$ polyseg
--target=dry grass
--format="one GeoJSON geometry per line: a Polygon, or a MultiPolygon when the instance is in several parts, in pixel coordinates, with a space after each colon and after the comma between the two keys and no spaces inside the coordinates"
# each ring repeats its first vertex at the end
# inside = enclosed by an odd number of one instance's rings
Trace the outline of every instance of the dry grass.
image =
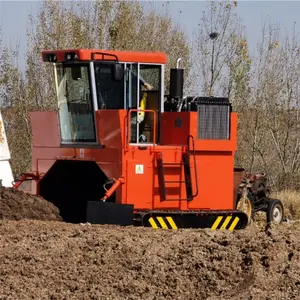
{"type": "MultiPolygon", "coordinates": [[[[284,206],[284,219],[286,219],[300,222],[300,191],[290,190],[285,190],[277,193],[273,193],[270,195],[272,199],[273,198],[278,199],[282,201],[284,206]]],[[[266,213],[262,212],[257,212],[254,218],[255,224],[260,224],[264,225],[266,221],[266,213]]]]}
{"type": "Polygon", "coordinates": [[[285,217],[291,220],[300,220],[300,191],[288,190],[286,190],[270,195],[274,198],[280,199],[283,202],[284,206],[285,213],[285,217]]]}

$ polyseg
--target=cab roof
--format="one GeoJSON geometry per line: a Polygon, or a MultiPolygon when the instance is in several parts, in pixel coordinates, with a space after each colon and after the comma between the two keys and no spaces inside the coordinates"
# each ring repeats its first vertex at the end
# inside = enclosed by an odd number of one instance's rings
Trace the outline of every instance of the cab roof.
{"type": "Polygon", "coordinates": [[[167,55],[162,52],[145,52],[123,51],[97,50],[91,49],[66,49],[64,50],[46,50],[42,51],[42,58],[44,62],[64,62],[69,60],[74,61],[88,61],[97,60],[126,62],[143,63],[149,63],[166,64],[167,60],[167,55]]]}

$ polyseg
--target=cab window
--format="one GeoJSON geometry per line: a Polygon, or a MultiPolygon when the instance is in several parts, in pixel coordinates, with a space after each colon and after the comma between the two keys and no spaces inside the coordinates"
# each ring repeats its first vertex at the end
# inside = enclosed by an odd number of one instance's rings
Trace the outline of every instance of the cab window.
{"type": "Polygon", "coordinates": [[[117,81],[113,80],[111,64],[99,63],[95,63],[95,77],[97,94],[98,104],[98,109],[124,109],[124,81],[122,80],[117,81]]]}

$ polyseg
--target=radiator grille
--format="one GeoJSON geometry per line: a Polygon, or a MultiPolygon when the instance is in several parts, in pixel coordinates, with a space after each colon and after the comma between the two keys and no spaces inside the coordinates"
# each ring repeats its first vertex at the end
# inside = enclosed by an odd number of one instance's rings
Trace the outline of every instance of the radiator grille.
{"type": "Polygon", "coordinates": [[[230,120],[231,106],[229,102],[224,102],[224,103],[217,101],[213,102],[213,100],[209,101],[202,101],[198,102],[197,108],[198,116],[198,139],[207,140],[226,140],[230,139],[230,120]]]}

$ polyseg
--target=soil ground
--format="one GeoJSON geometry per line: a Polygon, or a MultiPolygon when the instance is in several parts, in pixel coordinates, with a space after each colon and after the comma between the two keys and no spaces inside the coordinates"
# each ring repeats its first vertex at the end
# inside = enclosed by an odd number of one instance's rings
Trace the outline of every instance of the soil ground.
{"type": "MultiPolygon", "coordinates": [[[[28,210],[30,218],[26,220],[20,220],[26,217],[23,210],[18,209],[18,214],[13,214],[6,200],[12,192],[2,191],[0,200],[1,208],[11,212],[4,212],[0,221],[0,299],[53,299],[185,299],[206,299],[210,300],[225,299],[300,299],[300,223],[296,222],[282,224],[265,230],[263,223],[255,223],[244,230],[235,232],[202,230],[187,230],[169,231],[158,229],[92,225],[84,224],[72,225],[55,220],[49,221],[45,215],[45,210],[49,210],[53,218],[57,218],[55,209],[39,198],[32,201],[36,209],[28,210]],[[35,217],[41,220],[29,220],[35,217]],[[38,217],[39,210],[43,217],[38,217]]],[[[17,203],[19,198],[14,193],[16,197],[10,196],[17,203]]],[[[19,204],[25,205],[22,199],[19,204]]]]}
{"type": "Polygon", "coordinates": [[[27,219],[55,221],[61,221],[62,219],[59,214],[59,210],[51,203],[38,196],[29,195],[19,190],[11,188],[0,187],[0,219],[17,220],[27,219]]]}

